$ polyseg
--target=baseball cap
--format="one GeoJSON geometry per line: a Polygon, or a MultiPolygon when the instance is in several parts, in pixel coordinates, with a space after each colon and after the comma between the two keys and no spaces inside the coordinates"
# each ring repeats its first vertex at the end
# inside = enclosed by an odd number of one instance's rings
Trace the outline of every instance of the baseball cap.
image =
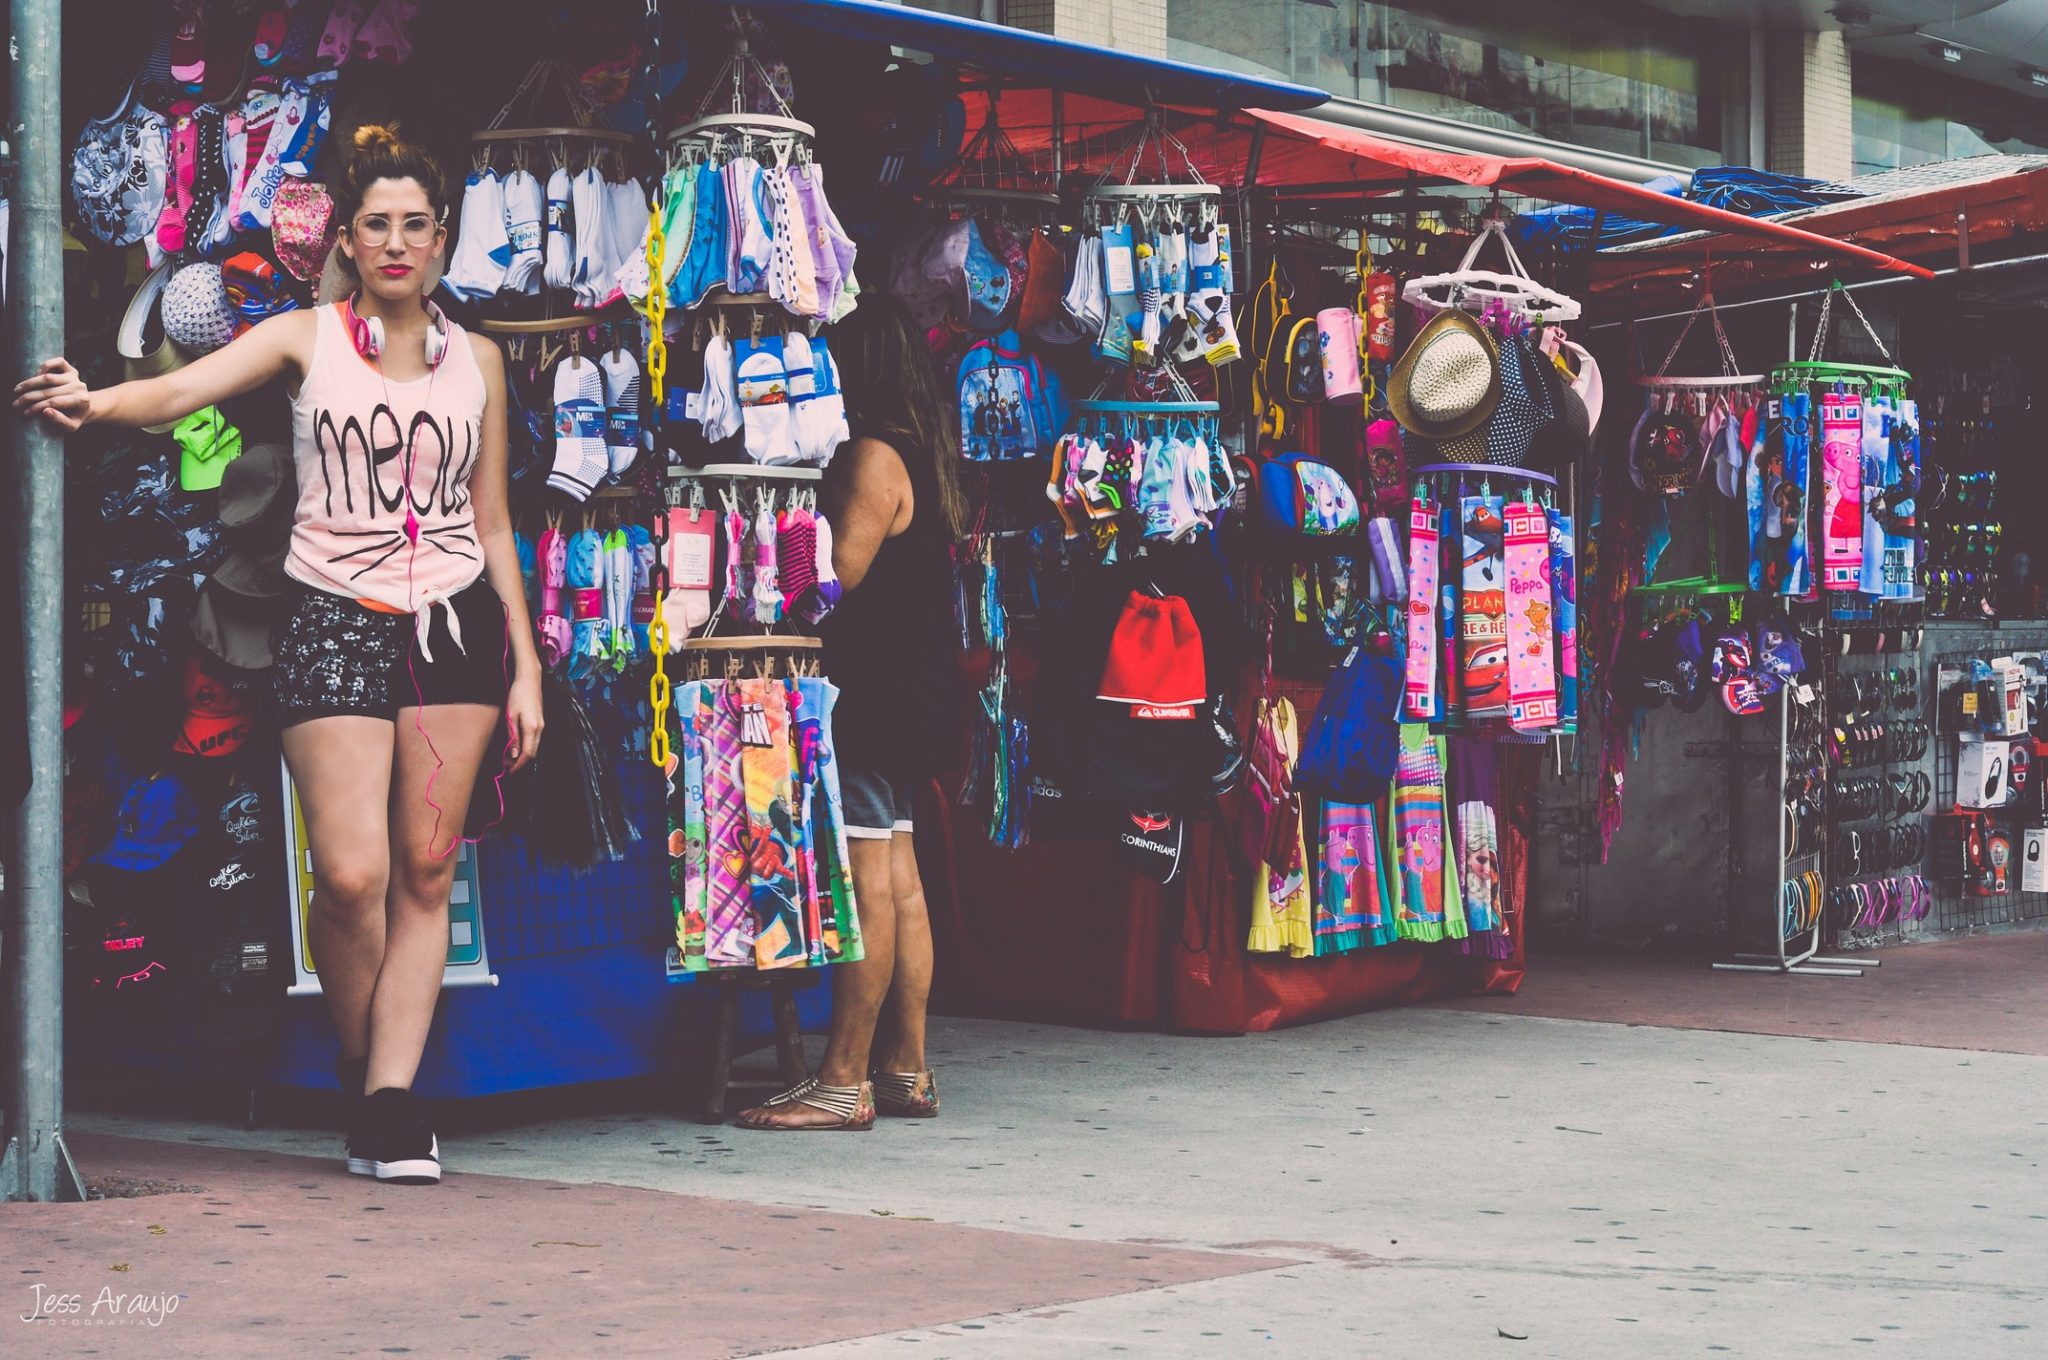
{"type": "Polygon", "coordinates": [[[242,445],[240,429],[227,423],[218,406],[210,406],[191,413],[171,429],[181,451],[179,474],[180,489],[190,492],[213,490],[220,487],[225,468],[240,456],[242,445]]]}
{"type": "Polygon", "coordinates": [[[202,655],[196,653],[187,660],[184,683],[187,714],[172,750],[178,754],[214,758],[227,756],[239,749],[249,736],[253,721],[248,711],[247,696],[241,686],[218,676],[202,655]]]}
{"type": "Polygon", "coordinates": [[[126,792],[116,817],[114,837],[95,860],[109,867],[136,872],[149,872],[167,861],[189,842],[198,829],[197,807],[182,781],[173,775],[161,774],[136,781],[126,792]]]}

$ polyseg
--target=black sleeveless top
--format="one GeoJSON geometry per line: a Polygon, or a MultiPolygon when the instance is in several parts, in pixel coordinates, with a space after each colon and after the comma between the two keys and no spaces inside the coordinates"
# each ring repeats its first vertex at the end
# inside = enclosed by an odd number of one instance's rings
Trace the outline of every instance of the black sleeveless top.
{"type": "MultiPolygon", "coordinates": [[[[902,533],[884,540],[860,585],[849,591],[819,626],[826,677],[841,690],[832,720],[834,745],[842,770],[873,772],[904,783],[925,780],[941,770],[960,744],[962,714],[950,548],[933,476],[904,459],[913,487],[913,518],[902,533]]],[[[828,509],[846,504],[851,460],[839,459],[826,468],[823,500],[828,509]]],[[[885,432],[873,436],[897,447],[885,432]]]]}

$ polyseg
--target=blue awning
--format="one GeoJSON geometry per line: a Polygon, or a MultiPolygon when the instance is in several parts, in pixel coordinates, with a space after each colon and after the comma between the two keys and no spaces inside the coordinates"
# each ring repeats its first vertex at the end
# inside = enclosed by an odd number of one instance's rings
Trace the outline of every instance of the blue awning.
{"type": "Polygon", "coordinates": [[[1329,94],[1309,87],[1172,60],[1142,57],[1024,30],[872,0],[749,0],[742,6],[772,24],[777,19],[820,32],[900,46],[1031,85],[1144,103],[1146,91],[1158,103],[1213,108],[1307,109],[1325,103],[1329,94]]]}

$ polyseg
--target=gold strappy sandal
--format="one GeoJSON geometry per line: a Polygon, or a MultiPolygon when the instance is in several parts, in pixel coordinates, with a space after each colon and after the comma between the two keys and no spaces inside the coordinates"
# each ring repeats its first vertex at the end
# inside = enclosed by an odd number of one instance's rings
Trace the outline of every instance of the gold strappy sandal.
{"type": "Polygon", "coordinates": [[[802,1105],[836,1116],[839,1123],[790,1125],[749,1120],[744,1112],[737,1121],[741,1127],[766,1131],[868,1131],[875,1125],[877,1112],[873,1083],[865,1082],[853,1087],[829,1086],[810,1076],[790,1089],[772,1097],[757,1109],[766,1111],[789,1105],[802,1105]]]}
{"type": "Polygon", "coordinates": [[[939,1114],[940,1104],[934,1075],[929,1068],[919,1072],[876,1072],[870,1075],[878,1113],[895,1117],[914,1118],[933,1118],[939,1114]]]}

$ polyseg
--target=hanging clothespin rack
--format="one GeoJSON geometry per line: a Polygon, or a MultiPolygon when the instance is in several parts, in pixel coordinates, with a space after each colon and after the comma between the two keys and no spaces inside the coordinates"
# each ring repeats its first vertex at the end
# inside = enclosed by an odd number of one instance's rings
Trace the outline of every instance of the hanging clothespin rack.
{"type": "Polygon", "coordinates": [[[984,122],[962,149],[954,166],[941,181],[917,190],[916,198],[939,209],[994,208],[1002,214],[1028,220],[1031,225],[1052,225],[1061,206],[1058,177],[1048,159],[1034,159],[1021,151],[1001,123],[999,89],[989,89],[984,122]]]}
{"type": "Polygon", "coordinates": [[[682,649],[684,678],[690,680],[765,678],[789,678],[821,674],[820,660],[823,644],[819,638],[785,634],[754,637],[708,637],[685,639],[682,649]]]}
{"type": "Polygon", "coordinates": [[[798,118],[777,87],[774,76],[752,50],[752,36],[761,30],[758,21],[736,9],[729,24],[734,36],[729,56],[713,77],[693,119],[667,135],[672,150],[695,143],[697,151],[715,155],[719,149],[735,142],[748,149],[756,143],[785,151],[798,150],[808,158],[815,138],[815,126],[798,118]],[[770,106],[757,112],[756,105],[770,106]]]}
{"type": "Polygon", "coordinates": [[[555,145],[559,163],[567,164],[567,149],[573,144],[593,158],[601,148],[629,145],[636,139],[632,134],[596,126],[596,108],[584,92],[579,74],[566,62],[545,58],[534,63],[515,92],[484,129],[471,135],[479,170],[501,151],[510,151],[522,166],[532,145],[555,145]],[[521,125],[512,125],[513,115],[523,107],[530,117],[521,125]],[[559,108],[560,114],[550,118],[549,109],[559,108]]]}
{"type": "Polygon", "coordinates": [[[1838,385],[1866,390],[1878,395],[1902,396],[1911,379],[1910,373],[1894,364],[1889,350],[1850,293],[1836,279],[1823,298],[1821,312],[1807,359],[1784,362],[1772,370],[1771,381],[1774,386],[1838,385]],[[1875,365],[1824,360],[1821,355],[1831,335],[1832,305],[1839,294],[1887,363],[1875,365]]]}
{"type": "Polygon", "coordinates": [[[1578,320],[1582,308],[1576,300],[1533,279],[1506,234],[1506,217],[1495,207],[1486,213],[1480,230],[1455,270],[1412,278],[1403,286],[1402,299],[1432,314],[1460,307],[1476,312],[1498,305],[1533,325],[1578,320]],[[1489,241],[1497,242],[1506,259],[1507,273],[1477,267],[1476,261],[1489,241]]]}

